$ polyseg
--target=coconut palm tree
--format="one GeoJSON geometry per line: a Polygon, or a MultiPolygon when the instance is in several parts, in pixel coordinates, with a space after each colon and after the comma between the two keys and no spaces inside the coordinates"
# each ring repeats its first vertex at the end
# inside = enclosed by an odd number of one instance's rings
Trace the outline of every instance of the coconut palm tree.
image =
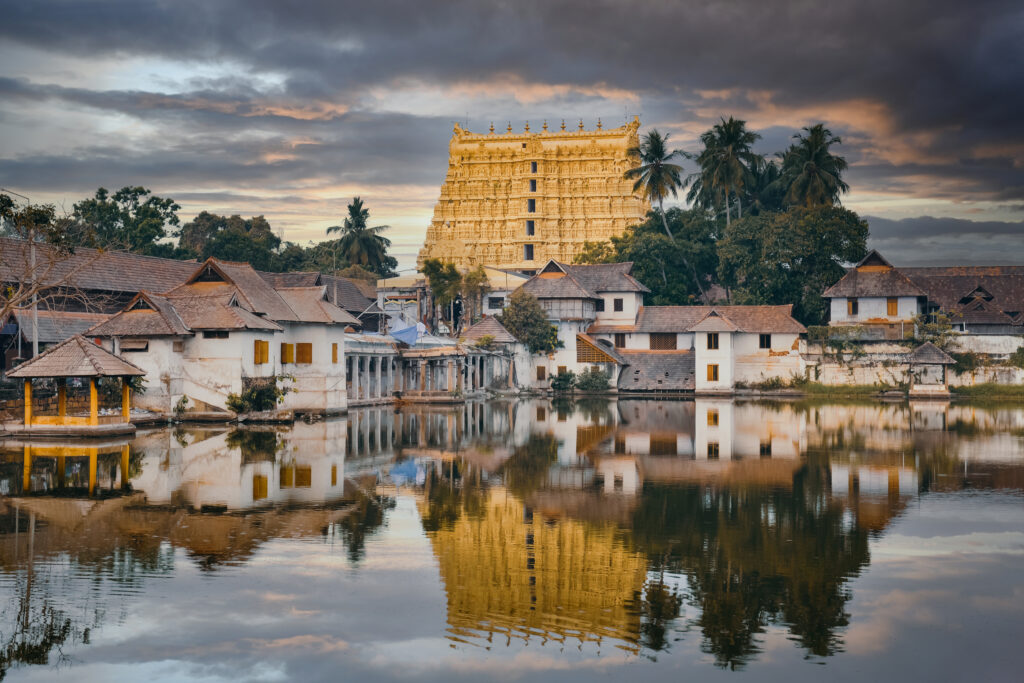
{"type": "Polygon", "coordinates": [[[669,134],[663,136],[655,129],[644,135],[640,144],[627,150],[627,154],[638,161],[639,165],[626,171],[624,177],[630,180],[634,180],[633,191],[658,206],[664,229],[669,238],[675,240],[668,225],[663,206],[664,199],[669,196],[676,197],[678,188],[682,185],[682,167],[670,161],[683,153],[677,150],[667,151],[667,145],[669,134]]]}
{"type": "Polygon", "coordinates": [[[840,195],[849,191],[849,185],[843,181],[841,175],[849,167],[845,159],[830,152],[830,145],[841,144],[841,139],[820,123],[814,126],[802,128],[805,134],[799,133],[793,136],[796,141],[784,155],[780,181],[787,188],[785,198],[787,203],[806,207],[839,205],[840,195]]]}
{"type": "Polygon", "coordinates": [[[390,228],[387,225],[368,227],[369,211],[363,204],[361,198],[356,196],[348,206],[348,215],[341,226],[331,226],[326,231],[328,235],[340,233],[340,238],[336,247],[336,256],[338,251],[347,258],[350,265],[364,266],[373,271],[381,273],[387,259],[387,250],[391,245],[391,241],[380,234],[390,228]]]}
{"type": "Polygon", "coordinates": [[[742,217],[742,194],[751,177],[751,170],[764,161],[750,148],[760,135],[746,129],[746,122],[729,117],[728,121],[723,118],[700,138],[704,148],[698,155],[690,155],[698,164],[700,169],[686,180],[691,188],[687,196],[687,200],[706,206],[716,206],[721,202],[725,207],[727,227],[731,221],[731,202],[735,197],[738,217],[742,217]]]}

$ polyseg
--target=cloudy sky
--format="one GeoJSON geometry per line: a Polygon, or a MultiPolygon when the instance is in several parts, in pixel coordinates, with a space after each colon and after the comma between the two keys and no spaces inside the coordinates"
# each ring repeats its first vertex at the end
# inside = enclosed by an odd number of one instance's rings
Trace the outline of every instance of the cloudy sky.
{"type": "Polygon", "coordinates": [[[670,132],[676,147],[695,149],[697,136],[721,116],[737,116],[762,134],[759,151],[773,155],[799,127],[823,121],[843,139],[852,190],[843,202],[870,219],[874,243],[899,264],[1024,262],[1024,5],[1017,0],[934,0],[649,2],[540,0],[375,2],[234,0],[64,0],[0,0],[0,186],[40,200],[69,206],[101,186],[142,185],[179,201],[186,218],[204,209],[220,213],[265,214],[287,240],[320,240],[354,194],[365,198],[375,222],[389,224],[403,267],[414,261],[445,173],[452,123],[460,120],[472,130],[566,120],[613,126],[638,113],[644,127],[670,132]]]}

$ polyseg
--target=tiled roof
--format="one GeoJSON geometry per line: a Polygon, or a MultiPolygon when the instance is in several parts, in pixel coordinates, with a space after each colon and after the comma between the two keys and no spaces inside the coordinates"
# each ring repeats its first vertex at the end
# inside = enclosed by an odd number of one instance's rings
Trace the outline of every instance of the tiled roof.
{"type": "Polygon", "coordinates": [[[690,331],[701,332],[734,332],[741,331],[739,326],[720,314],[716,311],[712,310],[702,320],[690,327],[690,331]]]}
{"type": "Polygon", "coordinates": [[[646,292],[650,291],[629,274],[632,268],[632,262],[590,265],[571,265],[550,261],[539,273],[523,284],[523,289],[538,298],[598,298],[599,293],[610,292],[646,292]],[[553,277],[559,273],[565,273],[560,277],[553,277]]]}
{"type": "Polygon", "coordinates": [[[329,302],[326,297],[325,285],[310,287],[279,287],[277,291],[294,313],[297,319],[302,322],[350,325],[361,327],[360,321],[351,314],[329,302]]]}
{"type": "MultiPolygon", "coordinates": [[[[899,268],[904,274],[926,292],[930,302],[938,305],[940,309],[949,313],[960,313],[969,323],[968,312],[977,307],[973,305],[979,300],[984,301],[984,311],[1002,311],[1020,324],[1019,313],[1024,311],[1024,266],[993,266],[989,267],[945,267],[899,268]]],[[[973,322],[986,322],[979,319],[973,322]]]]}
{"type": "MultiPolygon", "coordinates": [[[[248,264],[223,261],[210,257],[193,275],[185,287],[221,278],[235,287],[241,298],[253,312],[266,315],[269,319],[277,321],[296,321],[295,315],[273,287],[248,264]]],[[[183,288],[177,288],[174,293],[183,288]]]]}
{"type": "Polygon", "coordinates": [[[238,305],[233,291],[226,291],[202,295],[185,290],[165,296],[188,328],[195,330],[213,330],[256,329],[278,331],[282,329],[279,325],[238,305]]]}
{"type": "Polygon", "coordinates": [[[581,340],[604,353],[617,363],[624,366],[627,362],[619,352],[619,351],[605,340],[599,340],[587,334],[577,334],[577,345],[581,340]]]}
{"type": "Polygon", "coordinates": [[[629,365],[621,371],[618,381],[618,390],[623,391],[692,391],[695,387],[695,355],[686,350],[658,351],[634,350],[622,350],[622,354],[629,365]]]}
{"type": "Polygon", "coordinates": [[[142,376],[146,373],[136,366],[105,350],[80,335],[75,335],[7,373],[9,377],[19,378],[70,377],[109,377],[142,376]]]}
{"type": "MultiPolygon", "coordinates": [[[[94,325],[107,319],[111,315],[102,313],[74,312],[38,310],[38,341],[47,344],[62,341],[74,335],[83,333],[94,325]]],[[[12,312],[24,338],[31,340],[33,336],[33,315],[31,310],[25,309],[19,309],[12,312]]]]}
{"type": "Polygon", "coordinates": [[[827,298],[838,297],[854,298],[859,297],[894,297],[905,296],[910,297],[925,296],[925,291],[904,274],[900,269],[894,269],[879,271],[860,271],[855,268],[849,271],[837,283],[825,290],[822,296],[827,298]]]}
{"type": "Polygon", "coordinates": [[[638,313],[636,327],[636,332],[643,333],[664,333],[688,331],[714,308],[710,306],[643,306],[638,313]]]}
{"type": "Polygon", "coordinates": [[[376,306],[376,302],[364,295],[360,289],[348,279],[324,274],[322,278],[322,284],[326,285],[328,298],[336,305],[354,315],[358,316],[364,313],[381,313],[380,309],[376,306]]]}
{"type": "Polygon", "coordinates": [[[949,355],[930,342],[924,342],[908,355],[908,359],[911,364],[919,365],[923,364],[934,365],[950,365],[955,363],[955,360],[949,355]]]}
{"type": "Polygon", "coordinates": [[[315,286],[321,283],[321,276],[319,272],[311,271],[276,273],[257,271],[259,275],[273,287],[277,289],[285,287],[306,287],[315,286]]]}
{"type": "Polygon", "coordinates": [[[522,289],[538,299],[547,298],[574,299],[593,299],[597,296],[587,289],[571,275],[566,275],[555,278],[537,275],[532,278],[522,285],[522,289]]]}
{"type": "Polygon", "coordinates": [[[807,330],[792,317],[792,305],[758,305],[754,306],[645,306],[640,308],[635,326],[621,326],[596,323],[587,330],[590,334],[601,333],[608,334],[616,332],[657,333],[680,333],[694,331],[740,331],[752,333],[802,333],[807,330]],[[716,318],[703,323],[713,312],[716,318]]]}
{"type": "Polygon", "coordinates": [[[88,331],[88,336],[109,337],[137,337],[182,336],[192,333],[168,298],[141,291],[126,308],[88,331]]]}
{"type": "Polygon", "coordinates": [[[361,294],[371,300],[376,302],[377,294],[377,289],[376,282],[357,278],[342,278],[347,280],[360,291],[361,294]]]}
{"type": "MultiPolygon", "coordinates": [[[[194,272],[197,266],[196,261],[184,261],[146,256],[117,251],[102,251],[79,247],[73,254],[57,257],[50,246],[37,244],[37,278],[49,285],[65,284],[77,288],[111,292],[166,291],[186,281],[194,272]]],[[[28,274],[30,249],[26,241],[0,237],[0,282],[23,281],[28,274]]]]}
{"type": "Polygon", "coordinates": [[[479,322],[465,330],[461,336],[468,341],[476,341],[486,335],[494,336],[494,341],[498,343],[516,343],[517,341],[495,317],[491,316],[484,318],[479,322]]]}
{"type": "Polygon", "coordinates": [[[806,332],[806,328],[792,317],[792,305],[785,305],[716,306],[712,307],[717,313],[737,326],[741,331],[749,333],[784,333],[801,334],[806,332]]]}

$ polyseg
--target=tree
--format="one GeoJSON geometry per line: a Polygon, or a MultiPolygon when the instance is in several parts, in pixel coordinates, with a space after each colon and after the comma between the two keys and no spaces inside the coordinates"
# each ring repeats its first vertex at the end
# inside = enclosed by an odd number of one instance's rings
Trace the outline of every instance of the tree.
{"type": "Polygon", "coordinates": [[[391,245],[390,240],[382,236],[383,231],[390,229],[387,225],[368,227],[369,210],[365,208],[361,198],[356,196],[348,206],[348,215],[341,226],[332,226],[327,229],[328,236],[339,232],[341,236],[336,245],[338,255],[343,256],[349,264],[363,266],[385,277],[393,276],[397,261],[386,254],[391,245]]]}
{"type": "Polygon", "coordinates": [[[479,316],[483,309],[483,298],[491,289],[489,280],[483,267],[478,265],[477,267],[468,271],[462,275],[461,288],[462,301],[466,307],[466,320],[471,323],[479,316]]]}
{"type": "Polygon", "coordinates": [[[281,245],[281,240],[273,231],[268,221],[262,215],[243,220],[239,215],[227,217],[203,211],[192,221],[182,227],[179,240],[179,248],[190,255],[204,259],[211,257],[229,261],[246,262],[259,270],[277,270],[277,253],[281,245]]]}
{"type": "Polygon", "coordinates": [[[521,288],[512,293],[503,312],[496,316],[501,324],[520,342],[527,346],[531,353],[550,353],[564,345],[557,337],[557,328],[549,322],[546,314],[536,298],[521,288]]]}
{"type": "Polygon", "coordinates": [[[755,216],[749,215],[733,223],[718,243],[719,277],[723,285],[733,289],[735,303],[758,304],[794,304],[794,316],[806,324],[819,324],[825,320],[825,303],[820,294],[845,274],[844,263],[857,262],[865,256],[869,225],[853,212],[839,207],[826,206],[813,208],[793,207],[784,212],[766,212],[755,216]]]}
{"type": "Polygon", "coordinates": [[[845,159],[830,152],[830,146],[841,144],[841,138],[834,136],[823,124],[802,128],[805,133],[793,135],[797,142],[784,153],[780,183],[786,188],[785,199],[788,204],[809,207],[838,205],[840,194],[849,192],[849,185],[842,180],[842,173],[846,171],[848,165],[845,159]]]}
{"type": "Polygon", "coordinates": [[[152,195],[150,190],[140,186],[123,188],[111,196],[106,188],[100,187],[93,197],[74,204],[73,215],[98,246],[105,248],[123,248],[135,253],[162,256],[174,256],[174,246],[160,241],[177,235],[176,227],[181,223],[176,213],[181,207],[171,199],[152,195]]]}
{"type": "Polygon", "coordinates": [[[659,227],[660,220],[652,212],[644,223],[630,228],[621,236],[612,237],[610,242],[586,243],[584,250],[575,258],[575,263],[596,263],[633,262],[633,276],[652,291],[647,300],[653,305],[687,305],[701,303],[705,300],[698,273],[715,273],[718,264],[715,246],[719,225],[708,213],[700,209],[685,211],[674,207],[666,212],[666,219],[675,238],[670,240],[659,227]]]}
{"type": "Polygon", "coordinates": [[[442,320],[444,309],[449,309],[449,321],[453,330],[455,325],[454,302],[459,293],[462,283],[462,276],[454,264],[443,262],[439,259],[426,259],[421,270],[427,278],[428,283],[437,311],[437,317],[442,320]]]}
{"type": "Polygon", "coordinates": [[[747,130],[745,121],[730,118],[715,125],[700,136],[704,149],[694,157],[700,167],[699,171],[691,175],[687,180],[691,187],[687,200],[706,207],[724,205],[727,227],[731,221],[730,204],[734,196],[737,203],[738,217],[742,217],[742,202],[741,195],[751,178],[751,169],[761,163],[761,157],[752,151],[751,146],[760,138],[759,134],[747,130]]]}
{"type": "Polygon", "coordinates": [[[678,189],[682,184],[682,167],[670,161],[681,154],[678,150],[668,151],[666,147],[669,135],[662,136],[657,130],[653,130],[645,135],[641,144],[626,151],[627,155],[637,160],[639,165],[624,172],[624,178],[634,181],[633,191],[659,207],[664,229],[669,238],[674,238],[666,220],[663,205],[664,199],[670,195],[675,198],[678,189]]]}

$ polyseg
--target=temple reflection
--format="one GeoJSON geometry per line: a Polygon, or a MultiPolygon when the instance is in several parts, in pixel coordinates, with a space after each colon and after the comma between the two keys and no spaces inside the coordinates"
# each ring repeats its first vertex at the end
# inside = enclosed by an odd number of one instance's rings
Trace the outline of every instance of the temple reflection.
{"type": "MultiPolygon", "coordinates": [[[[223,425],[149,430],[127,440],[84,444],[0,441],[0,572],[13,587],[0,632],[11,637],[0,671],[19,662],[44,662],[64,645],[86,642],[103,621],[99,611],[87,620],[41,598],[54,591],[57,574],[36,572],[36,562],[60,557],[75,579],[116,576],[120,586],[143,590],[151,577],[172,575],[185,561],[207,572],[248,563],[264,545],[281,538],[309,539],[343,555],[351,567],[365,559],[369,540],[385,530],[397,499],[411,497],[444,590],[447,634],[454,647],[509,647],[526,643],[649,656],[692,638],[722,667],[741,668],[761,653],[767,632],[780,628],[811,657],[826,657],[843,649],[851,580],[870,565],[870,545],[920,496],[939,491],[1024,488],[1024,408],[931,402],[893,403],[743,402],[700,398],[694,401],[470,401],[461,406],[366,407],[339,418],[281,428],[223,425]]],[[[131,591],[120,591],[116,600],[131,600],[131,591]]]]}

